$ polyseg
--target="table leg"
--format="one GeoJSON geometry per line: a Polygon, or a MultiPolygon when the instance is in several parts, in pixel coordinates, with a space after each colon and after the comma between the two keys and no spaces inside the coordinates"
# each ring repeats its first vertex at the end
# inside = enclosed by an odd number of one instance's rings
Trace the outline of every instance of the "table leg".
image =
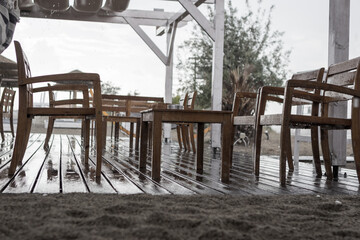
{"type": "Polygon", "coordinates": [[[146,162],[148,149],[148,127],[149,123],[145,121],[142,121],[141,126],[141,140],[140,145],[141,143],[140,150],[140,154],[139,169],[140,171],[145,172],[146,170],[146,162]]]}
{"type": "Polygon", "coordinates": [[[231,142],[232,137],[231,132],[232,134],[232,128],[231,117],[230,115],[228,116],[224,116],[224,120],[222,124],[222,164],[221,181],[225,183],[229,182],[230,169],[231,155],[231,148],[232,140],[231,142]]]}
{"type": "Polygon", "coordinates": [[[115,142],[118,142],[119,140],[119,131],[120,127],[119,126],[119,122],[115,122],[114,136],[115,142]]]}
{"type": "Polygon", "coordinates": [[[134,152],[133,151],[133,145],[134,129],[134,123],[132,122],[130,122],[130,134],[129,138],[130,142],[129,143],[130,153],[134,152]]]}
{"type": "Polygon", "coordinates": [[[152,178],[155,182],[160,180],[161,158],[161,143],[162,128],[161,115],[155,112],[152,124],[152,178]]]}
{"type": "Polygon", "coordinates": [[[204,123],[198,123],[197,140],[197,163],[196,167],[197,173],[203,174],[203,160],[204,142],[204,123]]]}

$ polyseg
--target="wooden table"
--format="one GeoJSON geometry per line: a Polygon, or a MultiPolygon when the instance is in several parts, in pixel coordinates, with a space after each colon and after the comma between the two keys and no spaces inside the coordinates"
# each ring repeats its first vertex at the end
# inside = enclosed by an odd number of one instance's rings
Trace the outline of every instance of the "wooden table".
{"type": "Polygon", "coordinates": [[[152,170],[151,175],[153,180],[158,181],[160,180],[161,159],[162,127],[162,122],[173,123],[195,123],[198,125],[197,144],[197,164],[196,168],[198,173],[203,173],[204,127],[204,123],[218,123],[222,124],[222,157],[221,182],[228,182],[229,180],[230,165],[231,161],[232,127],[231,116],[232,112],[228,111],[215,111],[193,110],[163,109],[150,109],[145,111],[141,112],[141,131],[140,154],[140,159],[139,168],[142,172],[146,170],[146,161],[148,149],[148,132],[150,121],[152,125],[152,170]]]}

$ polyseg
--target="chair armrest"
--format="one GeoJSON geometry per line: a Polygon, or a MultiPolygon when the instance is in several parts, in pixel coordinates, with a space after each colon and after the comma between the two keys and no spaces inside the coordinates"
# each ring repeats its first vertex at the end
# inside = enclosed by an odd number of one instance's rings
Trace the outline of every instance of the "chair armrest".
{"type": "Polygon", "coordinates": [[[61,74],[49,75],[40,76],[36,77],[26,78],[21,85],[32,84],[32,83],[53,82],[59,82],[71,84],[87,84],[91,82],[100,82],[100,77],[98,74],[92,73],[69,73],[65,74],[61,74]]]}
{"type": "Polygon", "coordinates": [[[335,92],[349,95],[360,98],[360,92],[349,88],[337,85],[325,83],[315,82],[311,82],[307,81],[307,82],[299,80],[288,80],[286,84],[286,88],[290,87],[293,88],[297,87],[308,88],[317,89],[322,90],[335,92]]]}

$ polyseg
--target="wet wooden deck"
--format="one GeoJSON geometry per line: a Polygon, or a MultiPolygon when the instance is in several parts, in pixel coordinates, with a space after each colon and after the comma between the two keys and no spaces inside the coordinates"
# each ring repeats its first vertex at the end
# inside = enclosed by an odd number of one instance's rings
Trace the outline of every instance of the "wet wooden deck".
{"type": "Polygon", "coordinates": [[[130,154],[127,139],[122,139],[116,144],[108,139],[106,151],[103,156],[102,178],[99,184],[95,180],[94,154],[92,151],[88,167],[85,166],[81,149],[80,136],[54,135],[50,143],[51,147],[49,152],[43,151],[44,134],[32,134],[23,161],[23,165],[18,168],[14,177],[8,178],[7,173],[12,152],[12,141],[10,137],[1,145],[0,154],[0,192],[7,193],[52,193],[91,192],[97,193],[132,194],[144,193],[149,194],[220,194],[255,195],[296,194],[356,194],[360,193],[355,171],[350,169],[342,169],[342,173],[347,172],[346,178],[342,175],[338,181],[326,181],[325,177],[319,179],[315,178],[311,164],[300,163],[299,171],[288,175],[286,187],[280,187],[278,179],[278,158],[262,157],[261,174],[258,180],[253,175],[250,154],[234,153],[229,185],[220,182],[220,155],[212,155],[210,147],[205,149],[204,160],[204,174],[197,174],[195,168],[195,159],[196,155],[179,150],[176,143],[167,145],[163,144],[161,180],[157,182],[152,181],[150,175],[150,159],[148,158],[147,172],[144,174],[138,171],[138,162],[135,155],[130,154]]]}

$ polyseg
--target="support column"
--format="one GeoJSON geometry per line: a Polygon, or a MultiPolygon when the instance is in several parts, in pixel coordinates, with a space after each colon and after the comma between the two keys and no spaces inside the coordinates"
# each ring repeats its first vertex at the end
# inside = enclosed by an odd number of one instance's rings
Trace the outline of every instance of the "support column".
{"type": "MultiPolygon", "coordinates": [[[[338,63],[349,59],[349,36],[350,14],[350,0],[330,0],[329,11],[329,37],[328,60],[328,64],[338,63]]],[[[346,164],[346,130],[335,130],[333,131],[329,131],[329,140],[331,157],[333,166],[341,166],[346,164]]],[[[341,117],[347,116],[347,102],[342,103],[337,103],[330,106],[330,116],[341,117]]]]}
{"type": "MultiPolygon", "coordinates": [[[[168,54],[168,63],[166,66],[166,70],[165,89],[165,103],[172,103],[172,98],[173,78],[173,55],[171,50],[168,54]]],[[[169,142],[171,139],[171,124],[165,122],[164,127],[164,136],[165,142],[169,142]]],[[[172,36],[171,31],[167,31],[167,49],[170,49],[170,45],[173,44],[171,40],[172,40],[172,36]]],[[[174,29],[171,30],[174,31],[174,29]]]]}
{"type": "MultiPolygon", "coordinates": [[[[224,0],[216,0],[215,5],[215,41],[213,47],[213,55],[212,78],[212,110],[222,110],[222,103],[223,69],[224,47],[224,0]]],[[[220,124],[212,124],[211,136],[212,142],[212,147],[217,148],[221,146],[221,140],[220,142],[221,132],[221,128],[220,124]]]]}

